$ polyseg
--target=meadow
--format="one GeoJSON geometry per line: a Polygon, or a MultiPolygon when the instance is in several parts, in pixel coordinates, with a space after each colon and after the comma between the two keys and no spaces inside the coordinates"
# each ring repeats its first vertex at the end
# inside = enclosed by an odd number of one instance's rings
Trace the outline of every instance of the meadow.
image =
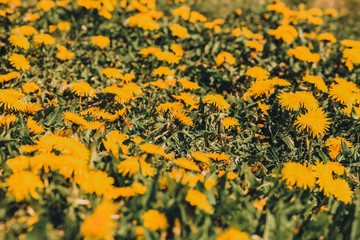
{"type": "Polygon", "coordinates": [[[315,239],[360,239],[359,163],[360,151],[360,88],[359,84],[360,42],[351,34],[343,38],[341,21],[337,10],[309,7],[303,4],[287,5],[280,1],[269,1],[252,8],[235,8],[219,19],[201,9],[201,0],[75,0],[42,0],[36,1],[0,0],[0,239],[75,239],[198,239],[222,240],[315,239]]]}

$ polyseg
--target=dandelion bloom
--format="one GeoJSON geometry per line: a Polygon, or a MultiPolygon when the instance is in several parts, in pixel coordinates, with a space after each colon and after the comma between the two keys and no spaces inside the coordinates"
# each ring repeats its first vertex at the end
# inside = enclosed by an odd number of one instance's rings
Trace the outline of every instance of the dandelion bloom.
{"type": "Polygon", "coordinates": [[[86,96],[92,97],[96,97],[96,90],[90,86],[87,82],[74,82],[76,83],[72,83],[70,87],[70,91],[76,94],[77,96],[82,97],[88,97],[86,96]]]}
{"type": "Polygon", "coordinates": [[[248,233],[239,231],[239,230],[232,228],[221,233],[216,239],[217,240],[250,240],[248,233]]]}
{"type": "Polygon", "coordinates": [[[70,123],[77,125],[78,125],[81,130],[87,129],[91,129],[92,127],[89,122],[85,120],[86,119],[73,112],[67,111],[65,111],[62,115],[65,122],[70,123]]]}
{"type": "Polygon", "coordinates": [[[248,41],[246,44],[246,46],[254,49],[257,51],[261,52],[263,51],[263,47],[260,42],[252,40],[253,41],[248,41]]]}
{"type": "Polygon", "coordinates": [[[230,65],[234,65],[236,61],[236,60],[231,53],[227,52],[222,52],[220,53],[219,53],[215,59],[216,64],[219,66],[225,62],[229,64],[230,65]]]}
{"type": "Polygon", "coordinates": [[[307,75],[302,78],[303,82],[306,82],[311,83],[315,85],[315,87],[323,92],[327,93],[328,91],[328,89],[326,85],[325,84],[324,80],[318,76],[311,75],[307,75]]]}
{"type": "Polygon", "coordinates": [[[335,43],[336,42],[336,38],[332,35],[334,34],[328,33],[322,33],[317,36],[317,40],[322,41],[328,41],[332,43],[335,43]]]}
{"type": "Polygon", "coordinates": [[[180,102],[172,102],[174,103],[167,102],[169,103],[164,103],[159,105],[159,106],[156,107],[156,113],[164,113],[168,111],[173,112],[173,111],[177,111],[183,109],[184,105],[180,102]]]}
{"type": "Polygon", "coordinates": [[[198,100],[194,100],[194,97],[196,96],[193,96],[185,92],[181,92],[183,93],[180,93],[180,95],[173,95],[171,96],[178,100],[182,100],[186,105],[191,107],[191,109],[196,108],[198,103],[200,102],[198,100]]]}
{"type": "Polygon", "coordinates": [[[344,138],[340,137],[332,137],[334,138],[329,138],[325,143],[325,145],[328,149],[331,159],[335,159],[338,156],[339,152],[342,152],[342,141],[344,141],[344,142],[348,147],[352,147],[352,144],[344,138]]]}
{"type": "Polygon", "coordinates": [[[186,6],[182,6],[178,8],[177,8],[172,11],[172,15],[177,16],[179,16],[185,20],[188,20],[190,16],[190,11],[192,10],[188,7],[186,6]]]}
{"type": "Polygon", "coordinates": [[[141,170],[141,173],[144,177],[149,176],[154,176],[155,172],[155,168],[151,167],[151,165],[150,164],[146,162],[144,157],[141,158],[133,156],[134,157],[130,157],[123,161],[118,164],[118,172],[125,176],[126,176],[128,173],[130,177],[141,170]]]}
{"type": "Polygon", "coordinates": [[[189,34],[186,28],[185,28],[178,24],[172,24],[170,28],[170,29],[172,32],[173,36],[176,36],[180,38],[185,38],[189,36],[189,34]]]}
{"type": "Polygon", "coordinates": [[[107,37],[99,35],[99,36],[92,37],[91,42],[91,43],[96,45],[102,49],[110,45],[110,39],[107,37]]]}
{"type": "Polygon", "coordinates": [[[72,52],[69,52],[66,47],[58,45],[57,47],[58,51],[57,55],[55,56],[61,60],[68,60],[74,57],[76,55],[72,52]]]}
{"type": "Polygon", "coordinates": [[[116,208],[115,204],[107,200],[103,200],[103,201],[95,210],[92,214],[85,219],[81,227],[81,235],[85,237],[84,240],[88,240],[101,239],[109,240],[113,239],[114,232],[114,228],[115,228],[117,224],[111,217],[112,215],[116,214],[116,208]]]}
{"type": "Polygon", "coordinates": [[[355,87],[349,88],[352,87],[345,84],[335,84],[330,88],[329,93],[330,98],[345,105],[350,106],[354,104],[359,101],[359,94],[358,89],[355,84],[355,87]]]}
{"type": "Polygon", "coordinates": [[[29,129],[30,133],[34,133],[33,134],[37,135],[41,134],[45,132],[45,130],[42,125],[41,127],[35,120],[34,120],[30,117],[27,122],[27,126],[29,129]]]}
{"type": "Polygon", "coordinates": [[[48,12],[49,11],[54,7],[55,7],[55,2],[51,0],[42,0],[38,2],[37,7],[38,9],[42,9],[44,12],[48,12]]]}
{"type": "Polygon", "coordinates": [[[124,141],[128,138],[125,133],[121,133],[118,131],[111,131],[106,141],[104,139],[102,140],[105,147],[108,152],[112,152],[113,155],[117,157],[119,156],[119,146],[123,154],[127,154],[128,150],[129,150],[129,146],[123,144],[124,141]]]}
{"type": "Polygon", "coordinates": [[[148,48],[144,48],[137,53],[141,54],[144,58],[149,56],[150,55],[155,55],[160,52],[161,52],[161,49],[160,48],[152,47],[146,47],[148,48]]]}
{"type": "Polygon", "coordinates": [[[159,67],[153,70],[152,75],[155,76],[160,76],[164,75],[165,76],[169,76],[174,77],[175,75],[174,71],[169,68],[170,67],[166,67],[160,66],[162,67],[159,67]]]}
{"type": "Polygon", "coordinates": [[[25,83],[22,87],[24,93],[26,94],[38,92],[40,95],[41,91],[41,88],[34,82],[29,82],[25,83]]]}
{"type": "Polygon", "coordinates": [[[259,66],[255,66],[248,69],[245,73],[246,76],[249,76],[255,78],[257,80],[264,80],[268,79],[270,74],[266,70],[259,66]]]}
{"type": "Polygon", "coordinates": [[[189,189],[186,197],[185,200],[190,203],[190,205],[199,207],[202,210],[209,214],[213,214],[214,213],[214,209],[213,208],[210,204],[205,195],[201,192],[197,190],[193,189],[189,189]]]}
{"type": "Polygon", "coordinates": [[[18,27],[13,29],[12,32],[14,34],[21,34],[26,36],[30,36],[38,33],[38,32],[34,27],[27,25],[23,25],[25,26],[18,27]]]}
{"type": "Polygon", "coordinates": [[[193,10],[190,14],[189,22],[194,23],[199,22],[197,21],[203,22],[207,21],[207,19],[204,15],[199,13],[200,12],[194,11],[193,10]]]}
{"type": "Polygon", "coordinates": [[[195,160],[209,164],[210,164],[210,158],[206,155],[208,154],[204,153],[198,151],[194,152],[195,151],[190,151],[190,152],[192,156],[195,160]]]}
{"type": "Polygon", "coordinates": [[[293,110],[298,110],[302,107],[303,107],[308,110],[316,109],[319,105],[318,102],[312,94],[311,92],[302,91],[298,91],[294,93],[288,92],[284,92],[280,94],[279,94],[278,98],[280,103],[282,107],[284,107],[288,110],[295,111],[293,110]]]}
{"type": "Polygon", "coordinates": [[[189,126],[193,126],[194,124],[191,118],[186,115],[184,111],[173,111],[172,114],[174,119],[181,123],[182,124],[189,126]]]}
{"type": "Polygon", "coordinates": [[[298,59],[302,61],[305,61],[315,63],[319,61],[320,61],[320,55],[317,53],[312,53],[309,49],[309,48],[303,46],[299,46],[294,49],[292,49],[288,50],[287,54],[290,56],[293,56],[298,59]]]}
{"type": "Polygon", "coordinates": [[[0,89],[0,107],[2,107],[6,110],[9,110],[22,111],[25,103],[22,101],[18,99],[20,99],[24,97],[24,94],[23,94],[12,89],[0,89]]]}
{"type": "Polygon", "coordinates": [[[221,120],[221,121],[225,128],[234,127],[232,126],[240,125],[240,124],[237,119],[236,119],[232,117],[226,117],[221,120]]]}
{"type": "Polygon", "coordinates": [[[70,31],[71,27],[70,23],[66,21],[62,21],[58,23],[57,26],[59,30],[64,31],[70,31]]]}
{"type": "Polygon", "coordinates": [[[293,26],[289,25],[282,25],[277,28],[278,29],[273,29],[269,30],[269,34],[275,36],[276,39],[281,39],[288,44],[290,44],[298,37],[298,33],[296,29],[293,26]]]}
{"type": "Polygon", "coordinates": [[[198,165],[194,162],[188,159],[184,158],[179,158],[175,160],[174,161],[174,162],[176,165],[188,170],[190,170],[200,172],[200,169],[198,165]]]}
{"type": "Polygon", "coordinates": [[[47,34],[38,34],[36,35],[35,35],[33,39],[36,44],[38,44],[51,45],[55,43],[55,37],[54,39],[51,35],[47,34]]]}
{"type": "Polygon", "coordinates": [[[197,83],[193,82],[190,81],[183,78],[181,78],[176,81],[179,82],[185,90],[186,89],[192,90],[196,89],[200,89],[200,87],[197,83]]]}
{"type": "Polygon", "coordinates": [[[0,76],[0,83],[4,83],[13,80],[11,79],[20,78],[20,76],[21,76],[19,72],[14,71],[9,73],[1,75],[0,76]]]}
{"type": "Polygon", "coordinates": [[[340,201],[345,202],[343,203],[348,204],[350,201],[352,197],[353,192],[352,192],[350,187],[348,183],[345,179],[334,179],[332,183],[333,185],[332,193],[337,200],[340,201]]]}
{"type": "Polygon", "coordinates": [[[223,96],[218,94],[208,94],[203,100],[202,99],[203,103],[213,104],[218,110],[219,111],[224,110],[228,111],[230,108],[230,107],[229,103],[225,100],[223,96]]]}
{"type": "Polygon", "coordinates": [[[253,97],[254,96],[256,98],[260,97],[264,94],[267,98],[274,90],[274,84],[275,82],[271,80],[256,80],[256,81],[252,83],[251,87],[245,92],[242,98],[243,100],[247,100],[249,97],[253,97]]]}
{"type": "Polygon", "coordinates": [[[10,54],[9,60],[12,66],[19,70],[25,71],[30,69],[30,64],[28,60],[22,55],[14,53],[11,56],[10,54]]]}
{"type": "Polygon", "coordinates": [[[265,115],[268,115],[267,109],[268,110],[271,108],[269,106],[264,103],[262,103],[259,101],[257,101],[258,106],[265,115]]]}
{"type": "Polygon", "coordinates": [[[130,27],[134,27],[136,26],[145,30],[151,30],[151,31],[159,29],[160,27],[156,21],[154,21],[153,17],[146,13],[138,13],[128,18],[129,25],[130,27]]]}
{"type": "Polygon", "coordinates": [[[158,211],[150,209],[151,210],[146,211],[142,216],[142,218],[144,222],[144,227],[153,231],[155,231],[159,229],[165,230],[168,226],[168,222],[166,216],[158,211]]]}
{"type": "Polygon", "coordinates": [[[14,123],[16,122],[17,118],[14,114],[9,114],[5,115],[1,115],[0,118],[0,128],[5,125],[9,126],[14,123]]]}
{"type": "Polygon", "coordinates": [[[26,50],[30,48],[30,43],[26,37],[19,35],[11,35],[9,38],[9,42],[14,46],[22,48],[26,50]]]}
{"type": "Polygon", "coordinates": [[[141,150],[149,154],[155,155],[159,155],[163,156],[167,155],[165,153],[165,149],[153,144],[147,143],[145,143],[139,146],[140,150],[141,150]]]}
{"type": "Polygon", "coordinates": [[[39,197],[39,193],[35,190],[38,188],[44,188],[44,185],[39,176],[38,176],[31,172],[25,171],[21,171],[13,174],[8,178],[6,182],[8,186],[8,190],[7,194],[15,197],[16,201],[21,201],[25,199],[30,199],[30,194],[32,198],[38,199],[39,197]]]}
{"type": "Polygon", "coordinates": [[[294,124],[296,126],[302,130],[307,130],[314,137],[312,138],[318,137],[325,134],[326,132],[329,128],[330,123],[329,118],[327,118],[322,108],[312,110],[308,110],[308,112],[304,114],[300,114],[300,115],[297,119],[294,124]]]}
{"type": "Polygon", "coordinates": [[[42,105],[36,103],[30,102],[25,102],[23,105],[22,112],[30,114],[37,114],[35,113],[43,109],[42,105]]]}
{"type": "Polygon", "coordinates": [[[287,186],[291,187],[295,185],[300,188],[305,188],[303,189],[312,188],[315,184],[315,178],[310,168],[306,167],[306,166],[299,163],[292,162],[289,162],[285,163],[281,171],[282,179],[284,181],[286,181],[287,186]]]}
{"type": "Polygon", "coordinates": [[[114,180],[113,178],[108,176],[108,174],[102,171],[86,171],[81,174],[75,176],[75,181],[79,184],[80,188],[84,190],[84,192],[92,194],[93,193],[94,193],[98,196],[104,195],[110,191],[111,191],[114,180]]]}
{"type": "Polygon", "coordinates": [[[121,73],[120,70],[119,70],[115,68],[106,68],[102,70],[101,73],[103,75],[104,75],[109,78],[120,78],[121,73]]]}

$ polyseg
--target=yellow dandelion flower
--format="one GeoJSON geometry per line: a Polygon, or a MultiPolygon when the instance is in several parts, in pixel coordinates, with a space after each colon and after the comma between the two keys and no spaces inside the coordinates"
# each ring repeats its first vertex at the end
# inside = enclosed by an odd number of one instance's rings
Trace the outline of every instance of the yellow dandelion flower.
{"type": "Polygon", "coordinates": [[[144,177],[149,176],[154,176],[155,172],[155,168],[151,167],[151,165],[145,161],[145,157],[139,158],[140,157],[136,157],[132,156],[134,157],[130,157],[123,161],[118,164],[118,172],[122,174],[124,176],[128,174],[130,175],[128,176],[133,176],[133,175],[141,170],[141,172],[144,177]]]}
{"type": "MultiPolygon", "coordinates": [[[[228,180],[233,180],[239,176],[239,175],[233,172],[234,171],[230,171],[226,174],[228,175],[226,176],[228,180]]],[[[220,170],[218,174],[218,178],[222,177],[226,172],[227,171],[224,171],[220,170]]]]}
{"type": "Polygon", "coordinates": [[[172,35],[175,36],[179,37],[180,38],[185,38],[190,36],[186,28],[185,28],[178,24],[172,24],[170,27],[171,32],[172,30],[172,35]]]}
{"type": "Polygon", "coordinates": [[[119,70],[115,68],[106,68],[102,70],[101,73],[103,75],[104,75],[109,78],[120,78],[121,74],[119,70]]]}
{"type": "Polygon", "coordinates": [[[255,49],[257,51],[262,52],[263,50],[263,46],[260,42],[252,40],[253,41],[249,41],[245,44],[247,47],[255,49]]]}
{"type": "Polygon", "coordinates": [[[19,155],[19,156],[7,160],[6,163],[11,169],[14,173],[22,171],[29,168],[30,164],[30,163],[32,159],[31,157],[19,155]]]}
{"type": "Polygon", "coordinates": [[[282,25],[275,29],[270,29],[268,33],[273,36],[275,36],[276,39],[281,39],[288,44],[290,44],[298,37],[298,33],[296,29],[293,26],[289,25],[282,25]]]}
{"type": "Polygon", "coordinates": [[[253,96],[256,98],[260,97],[264,94],[267,98],[274,90],[274,81],[270,80],[256,80],[256,81],[252,83],[251,87],[245,92],[242,98],[243,100],[247,100],[248,98],[253,96]]]}
{"type": "Polygon", "coordinates": [[[248,233],[239,231],[239,230],[231,228],[221,233],[216,239],[217,240],[250,240],[248,233]]]}
{"type": "Polygon", "coordinates": [[[225,62],[229,64],[230,65],[234,65],[236,62],[236,60],[231,53],[227,52],[222,52],[218,54],[215,59],[216,64],[219,66],[225,62]]]}
{"type": "Polygon", "coordinates": [[[115,96],[115,101],[118,103],[126,103],[130,101],[134,96],[134,92],[129,89],[122,87],[124,88],[121,88],[113,86],[108,86],[110,87],[106,87],[103,91],[104,93],[108,93],[116,95],[115,96]]]}
{"type": "Polygon", "coordinates": [[[218,154],[210,152],[210,153],[207,154],[208,157],[216,161],[230,161],[231,156],[227,154],[224,153],[218,154]]]}
{"type": "Polygon", "coordinates": [[[91,126],[90,126],[89,122],[85,120],[86,119],[81,116],[80,116],[75,113],[67,111],[65,111],[62,115],[65,122],[74,124],[78,126],[81,130],[86,129],[90,129],[93,127],[91,126]]]}
{"type": "Polygon", "coordinates": [[[312,110],[308,110],[308,112],[304,114],[300,114],[300,115],[297,119],[294,124],[296,126],[302,130],[307,130],[314,137],[312,138],[318,137],[325,134],[326,132],[329,128],[330,123],[329,118],[327,118],[322,108],[312,110]]]}
{"type": "Polygon", "coordinates": [[[340,137],[332,137],[334,138],[329,138],[325,143],[325,145],[328,149],[331,159],[334,159],[338,156],[339,152],[342,152],[342,145],[341,143],[343,140],[348,147],[352,147],[352,144],[344,138],[340,137]]]}
{"type": "Polygon", "coordinates": [[[111,216],[115,214],[117,209],[114,203],[108,200],[104,200],[95,210],[91,215],[86,218],[81,226],[80,234],[84,236],[84,240],[93,240],[97,239],[112,240],[114,235],[114,228],[116,227],[117,223],[113,220],[111,216]]]}
{"type": "Polygon", "coordinates": [[[306,166],[299,163],[292,162],[288,162],[286,163],[285,163],[281,171],[282,179],[284,181],[286,181],[286,185],[290,188],[291,188],[295,185],[300,188],[305,188],[303,189],[312,188],[315,184],[315,178],[310,168],[306,167],[306,166]]]}
{"type": "Polygon", "coordinates": [[[30,43],[26,37],[18,35],[11,35],[9,38],[9,42],[14,46],[22,48],[26,50],[30,48],[30,43]]]}
{"type": "Polygon", "coordinates": [[[343,203],[348,204],[351,200],[353,192],[352,192],[350,187],[348,183],[345,179],[334,179],[332,182],[333,186],[332,193],[337,200],[340,201],[345,202],[343,203]]]}
{"type": "Polygon", "coordinates": [[[108,176],[108,174],[102,171],[90,171],[77,175],[75,175],[75,180],[77,184],[79,184],[80,188],[84,190],[84,192],[91,194],[95,193],[98,196],[105,195],[110,192],[112,188],[114,183],[114,179],[113,178],[108,176]]]}
{"type": "Polygon", "coordinates": [[[1,115],[0,118],[0,128],[6,125],[9,126],[14,123],[16,122],[17,118],[14,114],[9,114],[5,115],[1,115]]]}
{"type": "Polygon", "coordinates": [[[339,175],[343,175],[345,171],[345,168],[341,163],[337,162],[330,162],[330,161],[326,163],[327,167],[334,173],[339,175]]]}
{"type": "Polygon", "coordinates": [[[33,39],[35,43],[41,45],[39,44],[50,45],[55,44],[55,37],[54,39],[51,35],[47,34],[39,34],[35,35],[33,39]]]}
{"type": "Polygon", "coordinates": [[[306,82],[314,84],[316,88],[326,93],[328,92],[328,89],[326,85],[325,84],[324,80],[318,76],[311,75],[307,75],[302,78],[303,82],[306,82]]]}
{"type": "Polygon", "coordinates": [[[19,72],[16,72],[14,71],[7,74],[1,75],[0,76],[0,83],[4,83],[12,80],[16,78],[20,78],[21,76],[19,72]]]}
{"type": "Polygon", "coordinates": [[[268,115],[267,109],[268,110],[271,108],[269,106],[264,103],[262,103],[259,101],[257,101],[257,103],[262,112],[266,115],[268,115]]]}
{"type": "Polygon", "coordinates": [[[166,216],[158,211],[150,209],[151,210],[146,211],[142,216],[142,218],[144,222],[144,227],[152,231],[155,231],[159,229],[166,230],[168,226],[168,222],[166,216]]]}
{"type": "Polygon", "coordinates": [[[110,45],[110,39],[107,37],[99,35],[99,36],[92,37],[91,42],[92,44],[96,45],[102,49],[110,45]]]}
{"type": "Polygon", "coordinates": [[[332,43],[335,43],[336,42],[336,38],[332,35],[334,34],[328,33],[322,33],[317,36],[317,40],[322,41],[328,41],[332,43]]]}
{"type": "Polygon", "coordinates": [[[329,196],[333,191],[333,179],[332,172],[329,166],[330,165],[326,165],[321,162],[316,162],[314,166],[313,164],[311,167],[313,172],[317,179],[316,183],[319,185],[321,192],[323,189],[325,197],[326,196],[329,196]]]}
{"type": "Polygon", "coordinates": [[[186,115],[184,111],[178,110],[177,111],[173,111],[171,112],[173,116],[173,118],[182,124],[189,126],[193,126],[194,124],[192,119],[186,115]]]}
{"type": "Polygon", "coordinates": [[[146,47],[148,48],[144,48],[138,52],[140,54],[145,58],[149,56],[150,55],[155,55],[160,52],[161,52],[161,49],[160,48],[152,47],[146,47]]]}
{"type": "Polygon", "coordinates": [[[36,114],[36,112],[37,112],[43,109],[44,108],[40,105],[39,105],[36,103],[25,102],[22,109],[22,112],[30,114],[36,114]]]}
{"type": "Polygon", "coordinates": [[[12,89],[3,89],[5,90],[0,89],[0,107],[2,107],[6,110],[12,110],[19,111],[23,110],[24,104],[24,102],[19,100],[21,98],[25,96],[23,94],[12,89]]]}
{"type": "Polygon", "coordinates": [[[257,66],[256,66],[248,69],[245,73],[246,76],[249,76],[255,78],[257,80],[264,80],[268,79],[270,74],[266,70],[261,67],[257,66]]]}
{"type": "Polygon", "coordinates": [[[240,125],[240,124],[237,119],[236,119],[232,117],[226,117],[221,120],[221,121],[224,126],[226,129],[230,127],[237,126],[235,125],[240,125]]]}
{"type": "Polygon", "coordinates": [[[131,80],[135,79],[135,74],[129,73],[131,74],[127,73],[125,75],[121,74],[120,74],[119,78],[126,83],[130,82],[131,80]]]}
{"type": "Polygon", "coordinates": [[[203,153],[198,151],[194,152],[195,151],[190,151],[191,154],[193,158],[197,161],[203,162],[209,164],[210,164],[210,160],[206,153],[203,153]]]}
{"type": "Polygon", "coordinates": [[[57,55],[55,56],[61,60],[68,60],[74,57],[75,55],[75,53],[71,52],[68,51],[66,47],[58,45],[57,47],[58,51],[57,55]]]}
{"type": "Polygon", "coordinates": [[[151,31],[159,29],[160,27],[156,21],[154,21],[153,17],[146,13],[138,13],[128,18],[127,21],[128,22],[130,27],[134,27],[136,26],[145,30],[151,30],[151,31]]]}
{"type": "Polygon", "coordinates": [[[174,111],[178,111],[182,109],[183,109],[184,105],[180,102],[172,102],[174,103],[167,102],[169,103],[164,103],[159,105],[159,106],[156,107],[156,113],[164,113],[168,111],[172,112],[174,111]]]}
{"type": "Polygon", "coordinates": [[[81,116],[85,116],[89,114],[90,116],[98,119],[109,120],[113,120],[114,117],[118,117],[117,113],[116,116],[112,115],[111,113],[107,112],[103,109],[101,109],[97,107],[92,107],[88,109],[81,112],[80,114],[81,116]]]}
{"type": "Polygon", "coordinates": [[[21,171],[13,174],[8,178],[6,182],[8,187],[7,195],[16,197],[15,198],[17,202],[21,201],[25,199],[30,199],[30,196],[34,198],[34,199],[38,199],[39,195],[37,191],[35,190],[38,188],[44,188],[44,185],[39,176],[38,176],[31,172],[25,171],[21,171]]]}
{"type": "Polygon", "coordinates": [[[112,152],[113,155],[117,157],[119,156],[119,146],[123,154],[127,154],[128,150],[129,150],[129,146],[123,144],[124,141],[128,139],[128,138],[125,133],[121,133],[118,131],[111,131],[106,141],[103,138],[103,143],[105,147],[105,148],[108,152],[112,152]]]}
{"type": "Polygon", "coordinates": [[[197,83],[193,82],[190,81],[183,78],[179,79],[176,81],[179,82],[185,90],[186,89],[192,90],[196,89],[200,89],[200,87],[197,83]]]}
{"type": "Polygon", "coordinates": [[[174,44],[171,44],[170,49],[174,52],[176,56],[181,58],[184,54],[183,48],[179,45],[177,44],[172,43],[174,44]]]}
{"type": "Polygon", "coordinates": [[[25,71],[30,69],[30,64],[28,60],[22,55],[14,53],[11,56],[10,54],[9,60],[12,66],[19,70],[25,71]]]}
{"type": "Polygon", "coordinates": [[[74,93],[76,95],[80,97],[88,97],[86,96],[92,97],[96,97],[96,90],[90,86],[87,82],[75,82],[70,85],[70,91],[74,93]]]}
{"type": "Polygon", "coordinates": [[[203,100],[202,99],[203,103],[213,104],[218,110],[219,111],[224,110],[228,111],[230,108],[230,107],[229,103],[225,100],[223,96],[218,94],[208,94],[203,100]]]}
{"type": "Polygon", "coordinates": [[[113,188],[110,193],[112,199],[116,199],[120,197],[132,197],[137,195],[133,188],[129,187],[121,187],[117,188],[113,188]]]}
{"type": "Polygon", "coordinates": [[[189,22],[194,23],[198,22],[198,21],[202,22],[206,22],[207,20],[206,16],[203,15],[196,11],[191,11],[190,15],[189,22]]]}
{"type": "Polygon", "coordinates": [[[159,155],[163,156],[167,155],[165,153],[165,149],[153,144],[147,143],[145,143],[139,146],[140,150],[145,152],[149,154],[155,155],[159,155]]]}
{"type": "Polygon", "coordinates": [[[29,82],[25,83],[22,87],[24,93],[26,94],[38,92],[38,94],[41,94],[41,88],[34,82],[29,82]]]}
{"type": "Polygon", "coordinates": [[[302,61],[305,61],[315,63],[319,61],[320,61],[320,55],[317,53],[312,53],[309,49],[309,48],[303,46],[299,46],[294,49],[292,49],[288,50],[287,54],[290,56],[293,56],[298,59],[302,61]]]}
{"type": "Polygon", "coordinates": [[[303,107],[308,110],[312,110],[318,108],[319,106],[318,102],[315,98],[311,93],[311,92],[302,91],[298,91],[294,93],[288,93],[284,92],[280,94],[279,94],[278,98],[280,103],[282,107],[284,107],[288,110],[295,111],[293,110],[298,110],[302,107],[303,107]]]}
{"type": "Polygon", "coordinates": [[[69,31],[71,30],[71,26],[69,22],[67,21],[61,21],[57,24],[57,28],[62,31],[69,31]]]}
{"type": "MultiPolygon", "coordinates": [[[[335,84],[330,88],[329,93],[330,98],[345,105],[350,106],[354,104],[358,101],[358,96],[357,92],[355,92],[347,86],[343,84],[335,84]]],[[[356,89],[355,87],[354,91],[356,89]]]]}
{"type": "Polygon", "coordinates": [[[55,2],[51,0],[42,0],[38,2],[37,7],[38,9],[42,9],[44,12],[48,12],[49,11],[54,7],[55,7],[55,2]]]}
{"type": "Polygon", "coordinates": [[[30,133],[32,133],[36,135],[38,135],[44,133],[45,131],[44,127],[39,125],[38,122],[37,122],[30,117],[27,122],[27,126],[29,129],[30,133]]]}
{"type": "Polygon", "coordinates": [[[186,6],[182,6],[178,8],[177,8],[172,11],[172,15],[177,16],[179,16],[185,20],[188,20],[190,16],[190,11],[192,10],[188,7],[186,6]]]}
{"type": "Polygon", "coordinates": [[[273,85],[280,86],[291,86],[291,83],[284,79],[278,78],[279,77],[275,77],[271,80],[273,81],[273,85]]]}
{"type": "Polygon", "coordinates": [[[194,162],[188,159],[184,158],[179,158],[175,160],[174,161],[174,162],[176,165],[181,167],[185,169],[199,172],[201,171],[198,165],[194,162]]]}
{"type": "Polygon", "coordinates": [[[183,93],[180,93],[180,95],[173,95],[171,96],[178,100],[182,100],[185,104],[191,107],[191,109],[196,108],[199,102],[198,100],[194,100],[194,96],[192,96],[189,94],[185,92],[181,92],[183,93]]]}
{"type": "Polygon", "coordinates": [[[209,214],[213,214],[214,213],[214,209],[213,208],[210,204],[205,195],[201,192],[197,190],[193,189],[189,189],[186,197],[185,200],[190,203],[190,205],[199,207],[202,210],[209,214]]]}
{"type": "Polygon", "coordinates": [[[174,53],[170,52],[159,52],[155,54],[156,58],[160,61],[165,61],[169,64],[174,64],[175,62],[175,64],[179,63],[179,62],[181,58],[175,55],[174,53]]]}
{"type": "Polygon", "coordinates": [[[163,76],[161,75],[167,76],[174,77],[175,75],[174,71],[172,70],[168,67],[158,67],[158,68],[153,70],[152,75],[155,76],[163,76]]]}
{"type": "Polygon", "coordinates": [[[14,34],[22,34],[20,35],[30,36],[38,33],[38,32],[35,28],[31,26],[26,25],[24,26],[18,27],[13,29],[12,32],[14,34]]]}

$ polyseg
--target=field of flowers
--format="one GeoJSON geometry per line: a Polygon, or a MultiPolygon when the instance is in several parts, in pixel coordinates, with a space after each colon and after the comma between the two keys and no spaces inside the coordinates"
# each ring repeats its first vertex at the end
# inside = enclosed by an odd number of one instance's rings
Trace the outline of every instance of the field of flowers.
{"type": "Polygon", "coordinates": [[[223,20],[201,14],[200,1],[172,0],[163,1],[149,0],[44,0],[38,1],[0,0],[0,239],[107,239],[317,239],[360,239],[359,161],[360,153],[360,90],[358,86],[360,70],[360,41],[336,38],[331,32],[337,25],[337,10],[309,8],[303,5],[291,7],[277,1],[251,9],[235,9],[223,20]]]}

